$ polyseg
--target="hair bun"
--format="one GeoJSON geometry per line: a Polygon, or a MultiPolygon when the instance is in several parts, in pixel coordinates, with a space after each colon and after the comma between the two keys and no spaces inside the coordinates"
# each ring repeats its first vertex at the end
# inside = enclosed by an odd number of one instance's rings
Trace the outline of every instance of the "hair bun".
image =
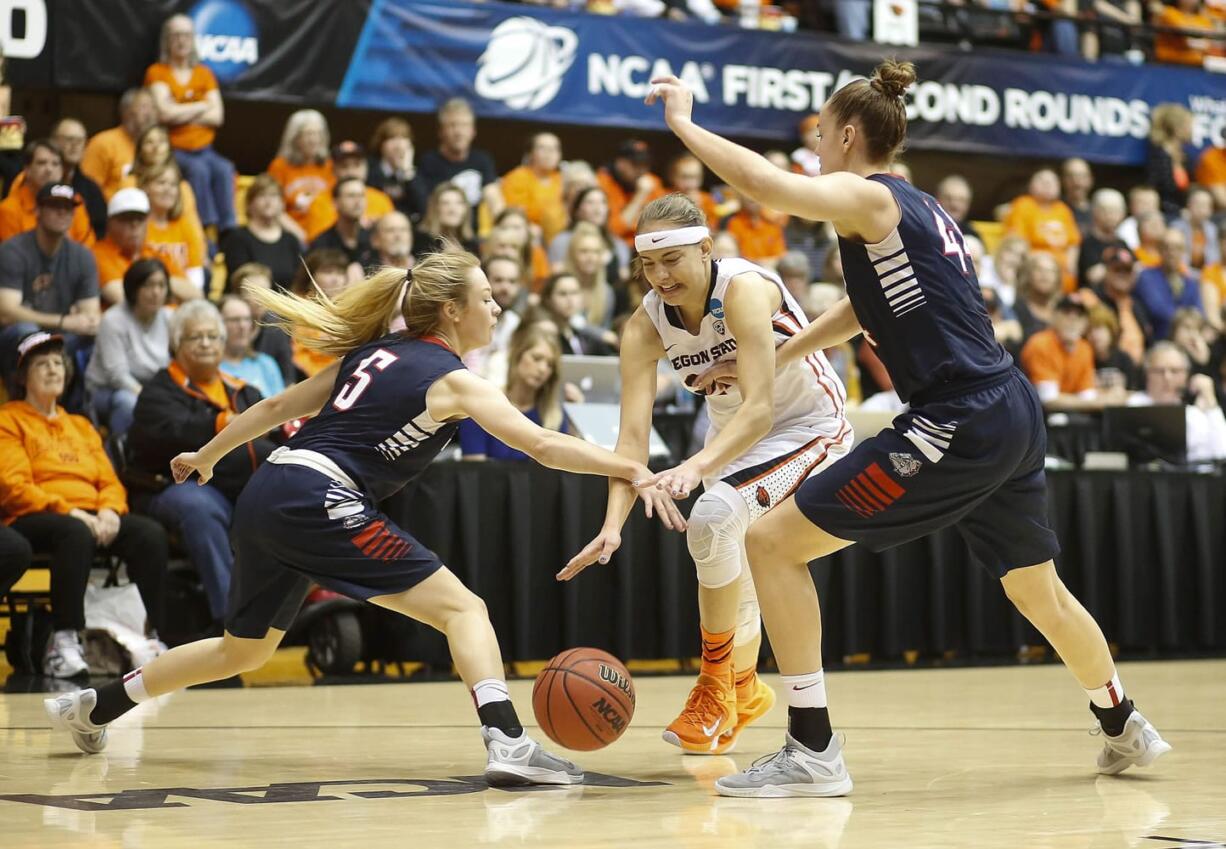
{"type": "Polygon", "coordinates": [[[877,66],[871,79],[870,84],[874,90],[888,97],[895,98],[903,97],[908,87],[916,82],[916,73],[915,66],[910,62],[901,62],[894,58],[889,58],[877,66]]]}

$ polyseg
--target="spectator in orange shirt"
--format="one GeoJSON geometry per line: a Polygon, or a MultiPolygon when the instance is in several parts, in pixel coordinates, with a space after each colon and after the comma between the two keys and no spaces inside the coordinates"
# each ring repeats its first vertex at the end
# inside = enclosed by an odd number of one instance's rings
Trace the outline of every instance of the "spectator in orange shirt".
{"type": "MultiPolygon", "coordinates": [[[[163,126],[155,124],[143,132],[137,140],[134,158],[129,164],[123,177],[120,182],[120,188],[139,187],[146,174],[154,170],[159,170],[167,164],[173,164],[178,167],[169,139],[168,131],[163,126]]],[[[183,203],[184,213],[199,221],[195,194],[191,186],[186,180],[180,179],[180,196],[183,203]]]]}
{"type": "Polygon", "coordinates": [[[286,122],[277,155],[269,165],[267,171],[282,187],[287,215],[283,223],[300,241],[305,241],[305,232],[302,227],[308,210],[318,194],[330,192],[335,182],[332,163],[329,157],[330,134],[326,120],[321,113],[313,109],[303,109],[292,114],[286,122]]]}
{"type": "Polygon", "coordinates": [[[1216,208],[1220,211],[1226,211],[1226,126],[1224,126],[1218,145],[1206,147],[1201,155],[1195,171],[1195,181],[1209,191],[1213,196],[1216,208]]]}
{"type": "Polygon", "coordinates": [[[151,126],[156,124],[157,116],[152,95],[144,88],[133,88],[124,92],[119,104],[120,124],[113,128],[97,133],[87,143],[80,165],[80,170],[98,184],[107,200],[122,187],[121,182],[135,158],[137,139],[151,126]]]}
{"type": "MultiPolygon", "coordinates": [[[[1158,33],[1155,37],[1155,57],[1157,61],[1166,63],[1199,66],[1203,64],[1205,55],[1213,50],[1211,39],[1184,35],[1158,33]]],[[[1176,0],[1176,5],[1162,5],[1153,21],[1155,26],[1189,30],[1203,30],[1206,36],[1213,36],[1215,29],[1213,20],[1204,13],[1201,0],[1176,0]]]]}
{"type": "MultiPolygon", "coordinates": [[[[368,229],[384,215],[394,209],[392,199],[382,191],[368,184],[368,165],[365,148],[353,141],[342,141],[333,148],[332,157],[334,188],[342,181],[353,179],[361,181],[366,198],[361,227],[368,229]]],[[[333,191],[318,193],[312,202],[302,223],[308,239],[313,241],[337,223],[337,212],[333,191]]]]}
{"type": "Polygon", "coordinates": [[[74,118],[67,117],[59,120],[52,129],[51,140],[60,150],[63,163],[62,181],[71,186],[81,198],[96,239],[104,236],[106,225],[106,200],[98,184],[82,172],[80,166],[88,135],[82,122],[74,118]]]}
{"type": "Polygon", "coordinates": [[[712,230],[718,229],[720,219],[714,198],[702,188],[704,179],[704,169],[701,161],[691,154],[683,153],[673,160],[669,169],[670,190],[685,195],[701,209],[706,217],[708,227],[712,230]]]}
{"type": "Polygon", "coordinates": [[[764,217],[760,205],[747,197],[741,197],[741,210],[727,221],[727,231],[736,237],[744,258],[769,268],[773,268],[787,251],[782,227],[764,217]]]}
{"type": "Polygon", "coordinates": [[[1168,228],[1164,216],[1159,212],[1146,212],[1138,216],[1138,242],[1134,252],[1138,261],[1145,267],[1155,267],[1161,264],[1161,251],[1162,243],[1168,228]]]}
{"type": "Polygon", "coordinates": [[[146,241],[164,261],[169,261],[181,268],[201,296],[207,295],[206,274],[204,266],[206,259],[205,235],[199,220],[185,213],[180,188],[182,180],[178,167],[172,160],[157,169],[148,171],[143,175],[140,187],[149,198],[150,210],[146,232],[146,241]]]}
{"type": "Polygon", "coordinates": [[[597,171],[597,183],[604,191],[609,207],[608,228],[616,236],[632,246],[639,213],[646,204],[666,194],[659,178],[650,172],[651,153],[647,143],[640,140],[632,139],[621,143],[611,164],[597,171]]]}
{"type": "Polygon", "coordinates": [[[170,127],[170,140],[181,168],[196,195],[201,222],[205,226],[216,226],[221,233],[236,227],[235,206],[235,170],[232,162],[216,153],[212,146],[217,130],[224,122],[224,107],[216,79],[210,69],[199,61],[195,48],[195,35],[192,20],[185,15],[173,15],[162,26],[160,61],[150,66],[145,75],[145,85],[151,91],[160,121],[170,127]]]}
{"type": "MultiPolygon", "coordinates": [[[[36,196],[43,186],[63,182],[63,161],[61,151],[47,139],[37,139],[27,144],[23,152],[24,169],[13,182],[8,196],[0,204],[0,242],[34,229],[37,222],[36,196]]],[[[67,236],[88,247],[94,245],[94,235],[87,213],[82,205],[77,205],[74,210],[72,223],[67,236]]]]}
{"type": "Polygon", "coordinates": [[[57,403],[65,387],[69,365],[61,337],[41,331],[22,340],[18,370],[22,398],[0,406],[0,510],[16,530],[28,539],[35,551],[50,552],[53,636],[44,658],[44,674],[61,679],[87,672],[77,632],[85,628],[84,596],[96,551],[105,550],[121,557],[143,600],[150,625],[155,632],[162,625],[162,602],[168,543],[164,530],[150,519],[129,514],[127,496],[106,454],[100,436],[85,417],[69,414],[57,403]]]}
{"type": "MultiPolygon", "coordinates": [[[[93,249],[99,277],[99,287],[103,304],[107,306],[120,303],[124,297],[123,278],[134,260],[158,256],[157,252],[146,240],[150,204],[145,192],[135,188],[125,188],[115,193],[108,206],[108,223],[107,236],[96,244],[93,249]]],[[[200,297],[200,292],[187,277],[183,268],[169,258],[161,256],[170,276],[170,290],[175,296],[184,301],[200,297]]]]}
{"type": "Polygon", "coordinates": [[[543,241],[547,244],[567,226],[567,215],[563,200],[563,182],[560,167],[562,153],[560,140],[552,132],[540,132],[532,136],[524,164],[512,170],[501,178],[501,189],[504,202],[509,207],[521,207],[530,222],[540,228],[543,241]]]}
{"type": "Polygon", "coordinates": [[[1072,211],[1059,197],[1060,183],[1056,173],[1050,169],[1041,169],[1032,176],[1029,186],[1029,193],[1015,198],[1004,220],[1005,229],[1026,239],[1032,249],[1051,254],[1059,265],[1064,291],[1072,291],[1076,286],[1077,254],[1081,239],[1072,211]]]}
{"type": "MultiPolygon", "coordinates": [[[[1023,346],[1021,358],[1024,371],[1035,386],[1045,409],[1050,411],[1096,409],[1105,405],[1095,389],[1095,358],[1093,346],[1084,338],[1088,325],[1088,310],[1078,295],[1065,295],[1056,304],[1051,327],[1034,334],[1023,346]]],[[[1123,397],[1114,400],[1122,403],[1123,397]]]]}

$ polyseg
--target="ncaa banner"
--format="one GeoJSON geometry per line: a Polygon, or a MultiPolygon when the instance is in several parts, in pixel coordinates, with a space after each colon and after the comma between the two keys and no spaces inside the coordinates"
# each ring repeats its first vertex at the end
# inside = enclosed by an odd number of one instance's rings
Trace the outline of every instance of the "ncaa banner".
{"type": "MultiPolygon", "coordinates": [[[[543,122],[663,130],[662,110],[642,105],[652,76],[675,73],[695,91],[695,120],[720,134],[778,140],[794,139],[798,122],[849,80],[868,74],[884,53],[881,46],[845,43],[812,34],[789,34],[626,17],[612,18],[533,7],[530,17],[522,5],[441,0],[375,0],[336,98],[341,107],[429,113],[450,96],[468,96],[479,115],[543,122]]],[[[908,98],[911,146],[960,152],[1053,158],[1076,155],[1098,162],[1134,165],[1144,163],[1150,111],[1159,103],[1177,100],[1196,114],[1194,146],[1209,144],[1226,128],[1226,78],[1194,69],[1085,62],[1003,51],[891,50],[917,63],[920,81],[908,98]]]]}

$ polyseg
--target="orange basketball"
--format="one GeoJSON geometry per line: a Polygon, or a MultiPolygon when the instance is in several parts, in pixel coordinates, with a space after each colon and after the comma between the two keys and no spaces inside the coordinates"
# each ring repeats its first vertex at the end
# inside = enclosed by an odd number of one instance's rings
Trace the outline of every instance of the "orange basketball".
{"type": "Polygon", "coordinates": [[[533,689],[533,710],[538,723],[547,736],[559,745],[572,750],[587,751],[603,748],[618,739],[630,724],[635,708],[635,694],[632,680],[624,665],[610,654],[594,648],[576,648],[563,652],[551,659],[537,677],[533,689]]]}

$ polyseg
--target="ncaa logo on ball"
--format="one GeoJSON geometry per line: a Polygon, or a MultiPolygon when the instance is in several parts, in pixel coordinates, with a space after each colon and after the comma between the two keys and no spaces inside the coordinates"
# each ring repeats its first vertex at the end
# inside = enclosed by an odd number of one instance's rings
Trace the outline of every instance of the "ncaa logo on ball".
{"type": "Polygon", "coordinates": [[[201,0],[188,13],[196,32],[196,51],[201,61],[208,65],[220,82],[230,82],[259,61],[259,33],[254,18],[241,0],[201,0]]]}
{"type": "Polygon", "coordinates": [[[485,99],[498,101],[515,110],[535,110],[549,103],[559,91],[565,75],[574,62],[578,39],[573,31],[565,27],[549,26],[537,19],[526,17],[513,17],[503,22],[492,30],[486,49],[478,60],[479,69],[474,84],[476,93],[485,99]]]}

